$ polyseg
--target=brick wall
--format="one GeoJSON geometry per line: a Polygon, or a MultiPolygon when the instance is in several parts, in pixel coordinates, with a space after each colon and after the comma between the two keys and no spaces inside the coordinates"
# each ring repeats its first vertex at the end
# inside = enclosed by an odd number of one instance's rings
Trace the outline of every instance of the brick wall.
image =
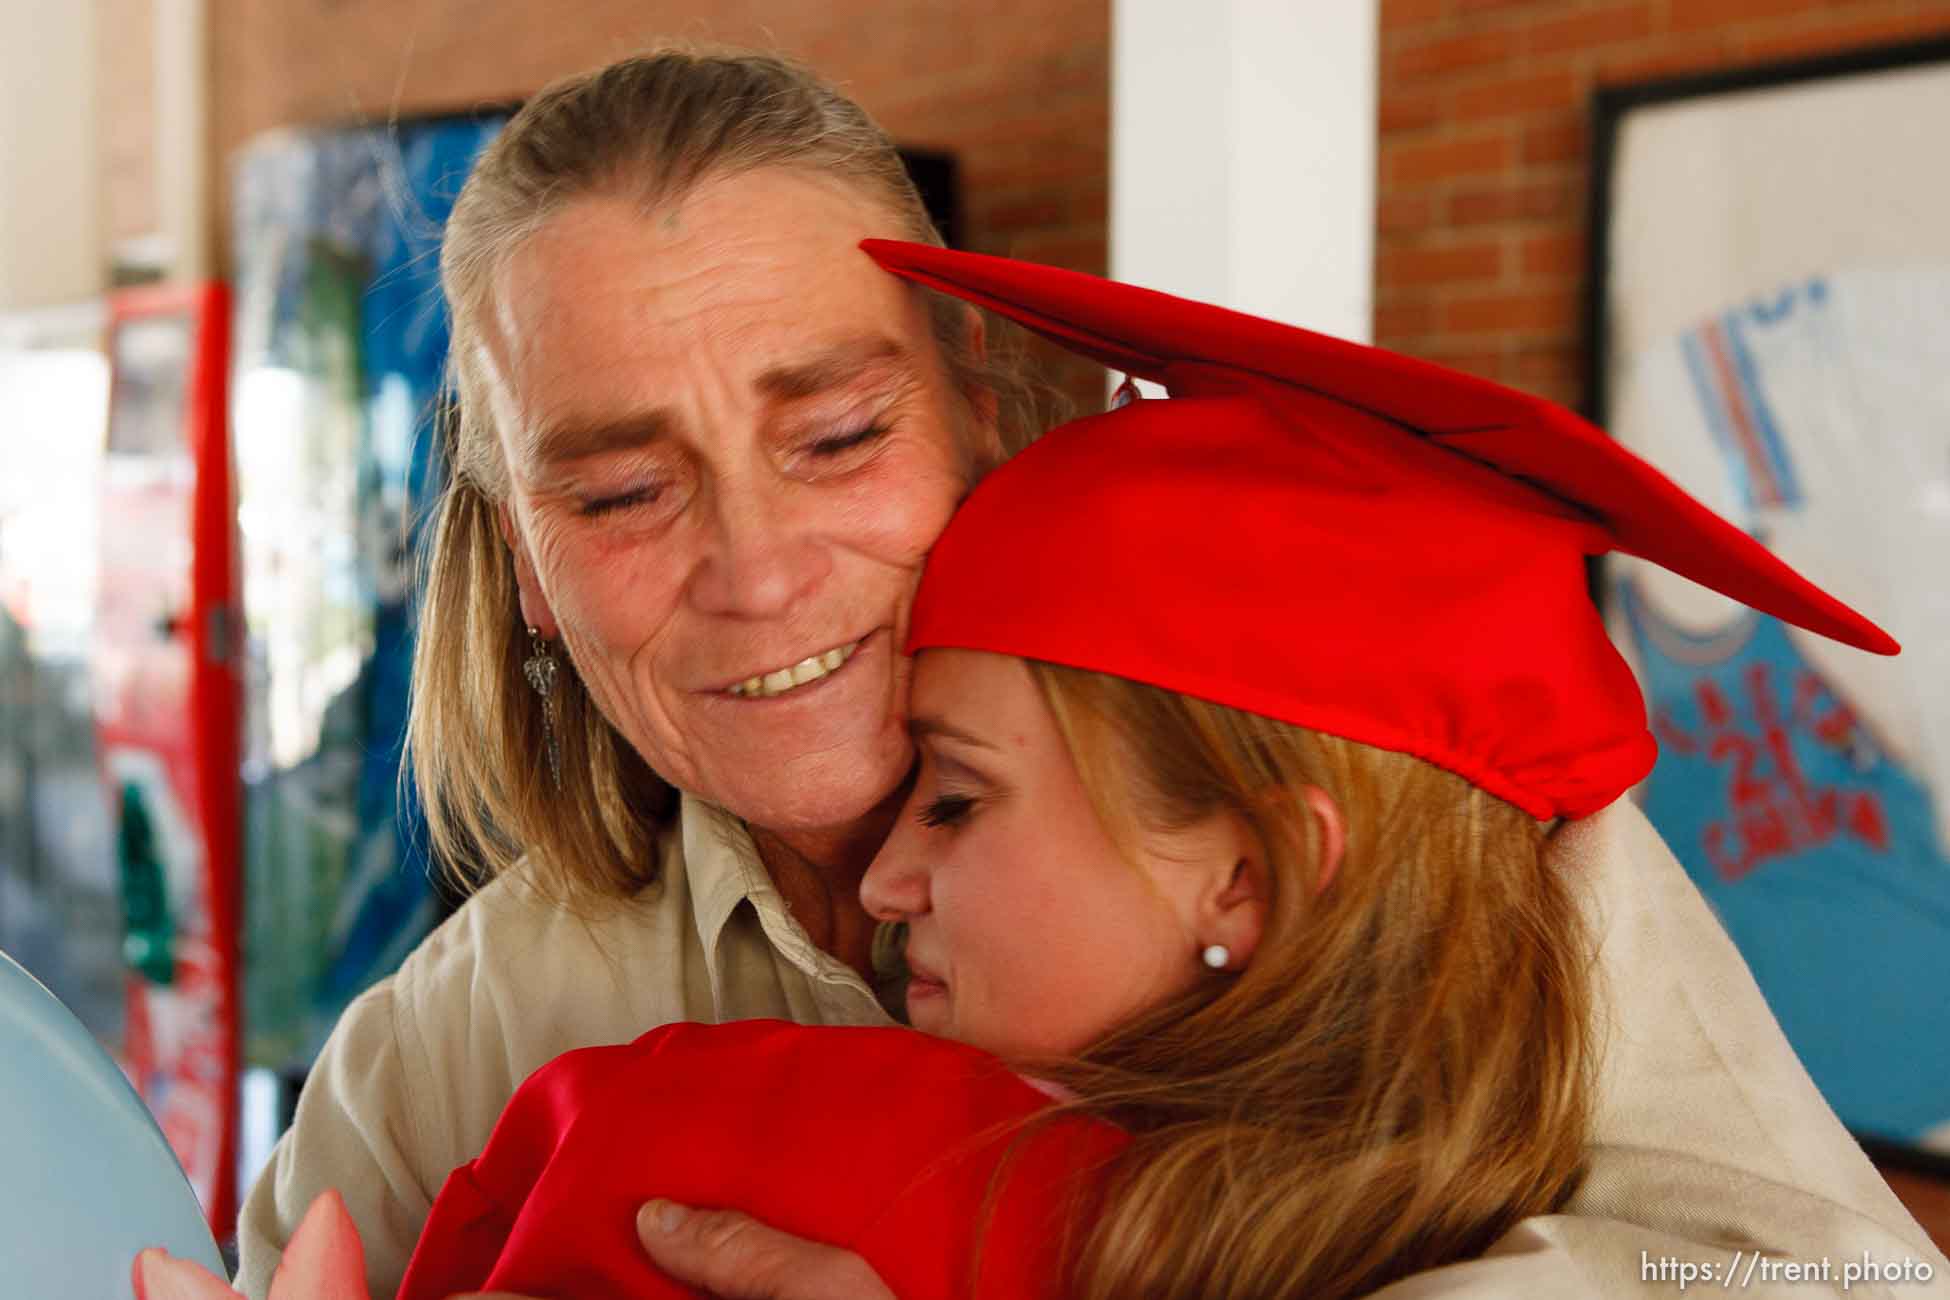
{"type": "MultiPolygon", "coordinates": [[[[976,248],[1102,273],[1105,269],[1109,111],[1109,0],[935,0],[926,4],[847,0],[579,0],[570,5],[496,0],[210,0],[220,239],[228,223],[228,158],[235,148],[265,128],[447,110],[523,98],[554,77],[595,66],[667,37],[720,41],[788,52],[809,62],[859,101],[904,145],[950,150],[960,158],[965,199],[965,243],[976,248]]],[[[1044,370],[1081,400],[1102,402],[1099,373],[1046,347],[1036,349],[1044,370]]]]}
{"type": "MultiPolygon", "coordinates": [[[[219,243],[227,226],[227,155],[265,128],[446,109],[522,97],[547,80],[670,35],[779,48],[802,56],[840,82],[905,143],[953,150],[963,158],[971,245],[1096,272],[1106,267],[1109,0],[935,0],[927,4],[866,0],[584,0],[562,5],[490,0],[210,0],[219,243]]],[[[1595,86],[1774,60],[1950,32],[1950,0],[1382,0],[1376,337],[1379,342],[1571,402],[1582,397],[1579,322],[1586,218],[1586,102],[1595,86]]],[[[147,143],[146,3],[104,0],[106,229],[112,239],[141,233],[155,218],[147,143]]],[[[1087,402],[1098,392],[1088,371],[1042,350],[1044,365],[1087,402]]]]}
{"type": "Polygon", "coordinates": [[[1950,33],[1950,0],[1381,0],[1380,128],[1375,325],[1377,342],[1575,404],[1582,399],[1581,308],[1585,259],[1588,100],[1596,87],[1950,33]]]}

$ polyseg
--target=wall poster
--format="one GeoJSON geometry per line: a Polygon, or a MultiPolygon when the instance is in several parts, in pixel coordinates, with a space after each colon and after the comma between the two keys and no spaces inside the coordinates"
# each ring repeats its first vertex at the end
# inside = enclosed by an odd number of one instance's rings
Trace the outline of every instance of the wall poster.
{"type": "Polygon", "coordinates": [[[1603,584],[1611,624],[1644,684],[1662,757],[1638,797],[1733,936],[1795,1049],[1837,1113],[1872,1148],[1937,1173],[1950,1172],[1950,580],[1950,168],[1942,167],[1944,123],[1950,122],[1950,41],[1600,92],[1595,109],[1590,390],[1595,419],[1695,495],[1892,633],[1905,651],[1884,660],[1813,638],[1628,557],[1608,562],[1603,584]]]}

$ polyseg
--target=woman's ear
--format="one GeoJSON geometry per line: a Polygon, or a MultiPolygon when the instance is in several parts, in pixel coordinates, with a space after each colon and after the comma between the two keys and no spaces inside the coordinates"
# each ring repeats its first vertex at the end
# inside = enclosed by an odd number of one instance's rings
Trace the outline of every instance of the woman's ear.
{"type": "Polygon", "coordinates": [[[544,640],[556,640],[560,633],[555,618],[537,578],[526,540],[516,523],[511,503],[505,499],[496,507],[502,539],[510,551],[516,578],[520,611],[525,624],[535,629],[544,640]]]}
{"type": "MultiPolygon", "coordinates": [[[[977,384],[966,389],[962,395],[977,426],[977,453],[986,468],[993,468],[1005,458],[999,423],[1000,403],[997,394],[985,385],[977,384]]],[[[964,341],[966,354],[980,367],[986,364],[988,357],[987,323],[981,312],[972,306],[964,306],[964,341]]]]}
{"type": "Polygon", "coordinates": [[[978,361],[986,361],[988,356],[988,346],[986,320],[981,311],[971,304],[964,304],[966,340],[969,354],[978,361]]]}
{"type": "Polygon", "coordinates": [[[1313,815],[1315,844],[1318,866],[1314,889],[1316,895],[1325,891],[1337,874],[1345,853],[1346,841],[1346,826],[1344,816],[1331,796],[1322,787],[1306,786],[1299,793],[1299,797],[1313,815]]]}
{"type": "Polygon", "coordinates": [[[1220,945],[1228,953],[1222,969],[1235,971],[1243,969],[1251,959],[1264,931],[1270,887],[1264,852],[1257,835],[1241,817],[1228,813],[1215,817],[1211,830],[1215,837],[1201,894],[1196,904],[1193,931],[1201,950],[1220,945]]]}
{"type": "MultiPolygon", "coordinates": [[[[1208,860],[1230,863],[1229,870],[1217,869],[1207,876],[1207,887],[1198,904],[1194,928],[1200,946],[1221,945],[1227,949],[1226,970],[1242,970],[1252,958],[1264,931],[1271,878],[1263,842],[1242,817],[1225,813],[1212,824],[1218,838],[1213,845],[1223,855],[1208,860]]],[[[1319,787],[1307,786],[1290,795],[1282,793],[1278,797],[1297,801],[1306,810],[1315,840],[1317,871],[1313,891],[1317,895],[1325,891],[1335,878],[1345,854],[1346,836],[1345,818],[1332,796],[1319,787]]]]}

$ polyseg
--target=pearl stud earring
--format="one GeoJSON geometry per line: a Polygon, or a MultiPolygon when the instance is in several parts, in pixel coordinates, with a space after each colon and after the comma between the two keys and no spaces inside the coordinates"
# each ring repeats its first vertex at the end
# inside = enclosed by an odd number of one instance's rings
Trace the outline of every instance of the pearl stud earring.
{"type": "Polygon", "coordinates": [[[1231,960],[1231,955],[1229,950],[1225,945],[1215,944],[1204,948],[1202,955],[1202,960],[1207,967],[1216,970],[1224,969],[1231,960]]]}

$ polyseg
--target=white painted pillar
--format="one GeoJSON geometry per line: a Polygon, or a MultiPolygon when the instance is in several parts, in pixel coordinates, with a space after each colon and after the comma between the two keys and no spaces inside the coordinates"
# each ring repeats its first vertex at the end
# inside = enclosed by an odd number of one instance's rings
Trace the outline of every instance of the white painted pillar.
{"type": "Polygon", "coordinates": [[[208,196],[209,182],[210,126],[208,111],[209,53],[206,0],[154,0],[155,142],[158,223],[167,279],[188,282],[209,277],[212,245],[208,196]]]}
{"type": "Polygon", "coordinates": [[[0,313],[89,298],[103,287],[105,276],[100,235],[100,147],[96,102],[96,14],[93,0],[0,0],[0,313]]]}
{"type": "Polygon", "coordinates": [[[1110,275],[1125,280],[1364,342],[1372,338],[1378,26],[1378,0],[1113,0],[1110,275]]]}

